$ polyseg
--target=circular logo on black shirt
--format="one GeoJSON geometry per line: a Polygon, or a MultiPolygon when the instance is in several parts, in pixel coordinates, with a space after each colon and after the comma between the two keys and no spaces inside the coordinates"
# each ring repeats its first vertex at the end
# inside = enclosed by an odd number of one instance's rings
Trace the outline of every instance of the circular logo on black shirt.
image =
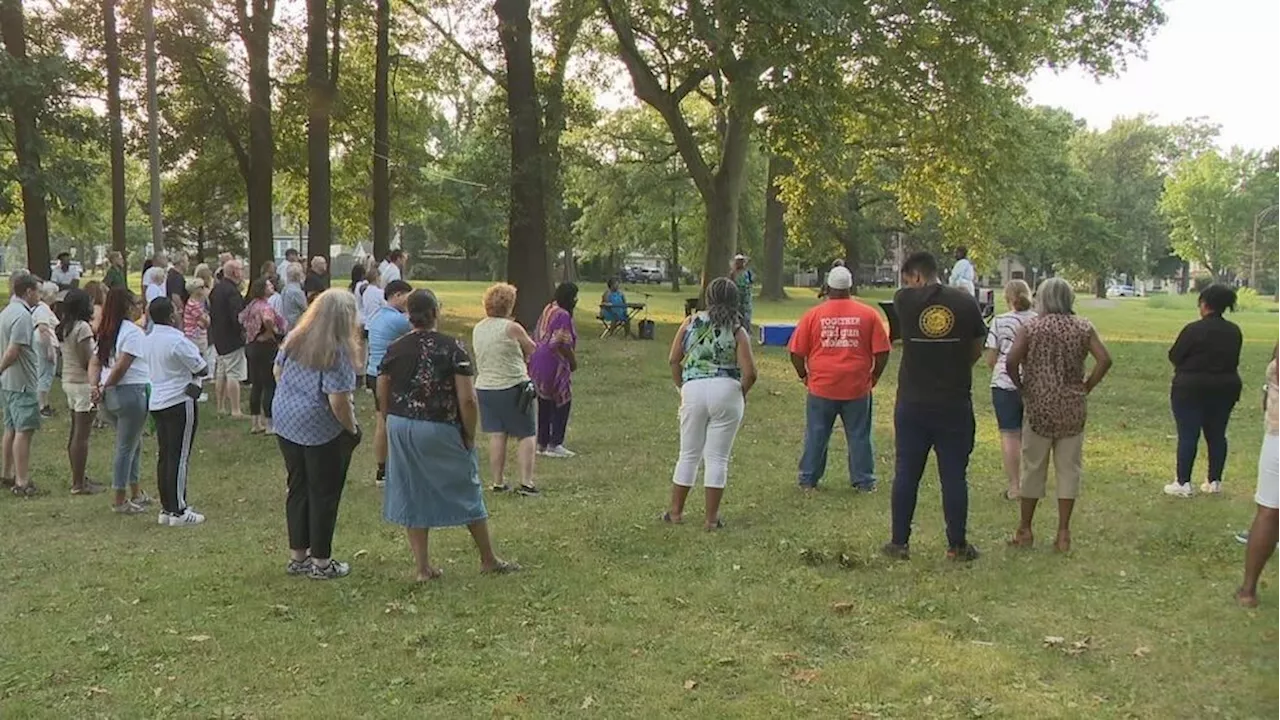
{"type": "Polygon", "coordinates": [[[919,323],[920,330],[925,337],[935,339],[944,337],[953,329],[955,322],[955,315],[951,309],[942,305],[931,305],[921,313],[919,323]]]}

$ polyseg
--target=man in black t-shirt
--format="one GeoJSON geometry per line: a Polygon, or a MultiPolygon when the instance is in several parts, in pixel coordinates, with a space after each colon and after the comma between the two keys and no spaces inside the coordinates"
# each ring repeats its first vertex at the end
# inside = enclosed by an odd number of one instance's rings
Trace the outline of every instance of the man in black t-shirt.
{"type": "Polygon", "coordinates": [[[237,418],[242,416],[240,401],[240,385],[248,379],[244,331],[238,316],[245,305],[238,286],[243,278],[243,265],[233,258],[222,267],[222,278],[216,282],[210,294],[209,301],[210,326],[208,331],[209,341],[218,354],[215,363],[215,382],[216,410],[220,416],[224,411],[237,418]]]}
{"type": "Polygon", "coordinates": [[[911,254],[901,268],[904,287],[895,294],[894,306],[903,342],[895,412],[896,467],[892,493],[892,540],[883,548],[887,556],[909,558],[909,542],[920,482],[931,450],[936,454],[947,530],[948,558],[965,561],[976,559],[979,551],[967,542],[966,531],[968,505],[967,468],[974,444],[975,424],[971,399],[972,367],[980,356],[987,330],[974,296],[939,283],[936,260],[930,253],[911,254]]]}
{"type": "Polygon", "coordinates": [[[315,298],[330,287],[330,278],[328,272],[327,259],[322,256],[315,256],[310,263],[310,268],[303,283],[303,289],[307,296],[308,302],[312,302],[315,298]]]}
{"type": "Polygon", "coordinates": [[[185,274],[188,264],[186,252],[178,252],[172,258],[172,263],[167,272],[166,279],[165,293],[174,305],[175,314],[180,318],[183,307],[189,298],[189,293],[186,289],[186,281],[185,274]]]}

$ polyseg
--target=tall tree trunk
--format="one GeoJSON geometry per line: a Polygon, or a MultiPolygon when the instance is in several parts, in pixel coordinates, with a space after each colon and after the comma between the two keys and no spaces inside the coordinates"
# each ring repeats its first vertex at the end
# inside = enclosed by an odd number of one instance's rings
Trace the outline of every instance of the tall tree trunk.
{"type": "MultiPolygon", "coordinates": [[[[11,94],[16,159],[22,199],[28,270],[40,277],[48,279],[51,268],[47,203],[45,185],[40,159],[41,143],[37,126],[37,114],[44,101],[39,94],[44,90],[29,83],[17,83],[11,94]]],[[[26,50],[25,21],[21,0],[0,0],[0,34],[12,63],[19,72],[30,69],[26,50]]]]}
{"type": "Polygon", "coordinates": [[[328,62],[328,0],[307,0],[307,34],[306,61],[309,92],[309,105],[307,131],[308,244],[306,253],[310,257],[322,256],[328,258],[332,239],[331,216],[330,118],[332,103],[328,62]]]}
{"type": "Polygon", "coordinates": [[[125,177],[125,164],[120,92],[121,74],[121,62],[116,19],[116,0],[103,0],[102,5],[104,33],[104,51],[107,74],[107,108],[109,124],[110,167],[111,181],[111,248],[127,256],[126,228],[127,208],[125,177]]]}
{"type": "Polygon", "coordinates": [[[384,260],[390,249],[391,229],[391,211],[389,153],[389,83],[390,51],[389,46],[390,0],[376,0],[375,88],[374,105],[374,150],[372,183],[373,215],[372,219],[373,255],[377,261],[384,260]]]}
{"type": "Polygon", "coordinates": [[[669,272],[673,292],[680,292],[681,272],[679,246],[678,217],[675,206],[676,202],[676,190],[674,184],[670,193],[671,203],[669,222],[670,262],[669,272]]]}
{"type": "Polygon", "coordinates": [[[770,154],[768,166],[768,183],[766,194],[764,245],[762,299],[781,300],[786,298],[784,273],[786,236],[785,215],[786,208],[780,197],[779,181],[791,172],[793,163],[790,159],[776,154],[770,154]]]}
{"type": "MultiPolygon", "coordinates": [[[[746,103],[739,99],[728,108],[720,165],[715,171],[709,192],[704,194],[706,218],[706,237],[704,263],[702,270],[702,288],[706,287],[711,280],[729,274],[731,260],[737,249],[740,203],[745,174],[751,130],[755,120],[744,109],[746,103]]],[[[730,96],[740,96],[749,90],[730,85],[730,96]]]]}
{"type": "Polygon", "coordinates": [[[197,227],[196,246],[196,264],[200,264],[205,261],[206,247],[206,226],[202,223],[197,227]]]}
{"type": "Polygon", "coordinates": [[[248,184],[249,244],[250,266],[254,271],[267,261],[274,259],[273,234],[273,190],[274,150],[272,120],[270,61],[270,33],[273,5],[270,0],[253,0],[254,12],[246,38],[246,46],[249,68],[249,86],[250,102],[248,114],[250,137],[250,157],[251,171],[248,184]]]}
{"type": "Polygon", "coordinates": [[[511,195],[509,208],[507,274],[508,280],[519,288],[515,318],[528,329],[535,327],[542,306],[551,296],[549,266],[546,243],[547,225],[544,190],[544,170],[541,163],[539,107],[532,54],[532,30],[529,16],[530,0],[496,0],[494,6],[498,21],[499,35],[506,61],[507,101],[511,140],[511,195]]]}
{"type": "Polygon", "coordinates": [[[154,5],[152,0],[145,0],[143,6],[143,21],[144,25],[147,98],[148,154],[149,182],[149,207],[153,252],[158,254],[164,250],[164,237],[162,207],[158,128],[159,116],[157,92],[157,59],[154,20],[154,5]]]}

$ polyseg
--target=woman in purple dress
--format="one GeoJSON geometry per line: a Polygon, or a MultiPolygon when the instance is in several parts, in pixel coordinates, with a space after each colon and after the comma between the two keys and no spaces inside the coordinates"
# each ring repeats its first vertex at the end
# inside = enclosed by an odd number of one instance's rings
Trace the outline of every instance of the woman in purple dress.
{"type": "Polygon", "coordinates": [[[537,451],[541,455],[567,459],[575,454],[563,447],[571,405],[571,374],[577,369],[576,350],[577,335],[572,315],[577,302],[579,289],[574,283],[562,283],[556,289],[553,300],[543,310],[535,332],[536,348],[529,361],[529,373],[538,397],[537,451]]]}

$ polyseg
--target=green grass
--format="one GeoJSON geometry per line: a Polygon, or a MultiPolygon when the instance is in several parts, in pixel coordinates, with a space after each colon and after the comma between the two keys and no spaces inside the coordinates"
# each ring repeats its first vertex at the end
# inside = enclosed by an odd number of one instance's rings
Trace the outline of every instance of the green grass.
{"type": "MultiPolygon", "coordinates": [[[[1269,568],[1259,611],[1238,610],[1232,600],[1243,553],[1230,535],[1250,520],[1260,425],[1257,390],[1277,331],[1275,315],[1243,312],[1245,397],[1234,418],[1225,498],[1176,501],[1159,494],[1173,470],[1173,426],[1167,410],[1167,345],[1191,313],[1132,301],[1081,304],[1110,346],[1117,365],[1091,402],[1085,493],[1077,511],[1072,555],[1007,551],[1002,543],[1015,524],[1015,508],[1000,499],[999,447],[981,370],[974,371],[980,435],[971,466],[971,539],[987,552],[971,568],[947,564],[938,491],[931,467],[922,488],[912,562],[895,564],[877,556],[889,528],[888,491],[858,497],[844,485],[843,443],[837,432],[824,492],[804,498],[793,483],[803,426],[803,392],[778,348],[759,351],[762,374],[736,445],[721,534],[659,524],[677,447],[676,398],[664,358],[685,294],[653,293],[658,342],[598,341],[589,311],[600,288],[589,286],[578,318],[582,342],[569,441],[579,458],[538,464],[545,498],[487,497],[497,548],[527,569],[516,577],[484,578],[465,530],[435,532],[433,557],[448,571],[444,581],[414,587],[403,532],[382,522],[368,443],[359,450],[344,498],[335,554],[353,563],[351,578],[324,584],[284,576],[283,467],[274,446],[237,424],[204,417],[189,492],[210,522],[191,531],[159,528],[151,517],[124,518],[109,514],[105,497],[67,497],[64,411],[35,440],[36,481],[55,492],[29,501],[0,498],[0,717],[254,717],[748,717],[1257,718],[1277,716],[1276,565],[1269,568]],[[1068,648],[1045,648],[1045,636],[1063,636],[1068,648]]],[[[479,284],[439,283],[449,330],[464,332],[479,316],[479,284]]],[[[890,367],[876,412],[877,469],[883,481],[892,473],[891,403],[896,368],[890,367]]],[[[814,300],[810,291],[793,290],[789,302],[756,304],[761,321],[793,319],[814,300]]],[[[91,475],[107,478],[111,435],[99,430],[92,439],[91,475]]],[[[1045,507],[1041,540],[1054,519],[1045,507]]]]}

